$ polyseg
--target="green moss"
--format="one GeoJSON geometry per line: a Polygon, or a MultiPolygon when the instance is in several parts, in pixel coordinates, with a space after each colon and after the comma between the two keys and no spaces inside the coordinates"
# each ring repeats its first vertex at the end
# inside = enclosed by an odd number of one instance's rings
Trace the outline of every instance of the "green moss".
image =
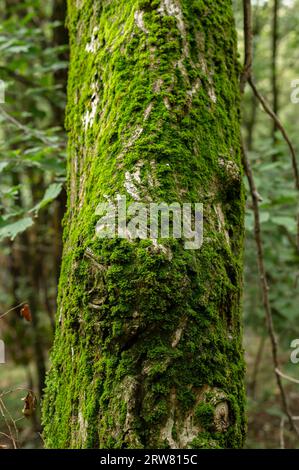
{"type": "Polygon", "coordinates": [[[195,409],[195,416],[200,426],[207,430],[212,429],[210,428],[214,426],[214,408],[210,403],[206,403],[202,402],[203,403],[198,404],[196,408],[195,409]]]}
{"type": "Polygon", "coordinates": [[[218,447],[241,447],[245,434],[241,308],[244,198],[241,170],[238,75],[236,41],[230,1],[181,0],[185,29],[182,34],[179,22],[168,12],[164,17],[158,9],[160,1],[95,1],[69,2],[68,20],[71,48],[66,124],[69,135],[68,186],[69,199],[64,232],[64,251],[59,290],[56,336],[43,408],[45,442],[48,447],[151,448],[171,446],[169,435],[179,446],[218,447]],[[94,234],[98,216],[94,213],[98,204],[125,192],[126,172],[133,174],[139,167],[142,183],[138,187],[141,200],[173,202],[202,202],[204,206],[204,244],[199,251],[186,251],[182,240],[158,240],[166,249],[158,251],[149,240],[98,239],[94,234]],[[220,389],[228,401],[230,409],[230,423],[226,432],[220,433],[209,427],[209,413],[216,405],[205,398],[206,389],[220,389]],[[191,443],[181,441],[192,414],[197,420],[189,435],[199,434],[191,443]],[[143,20],[147,32],[137,26],[133,16],[138,9],[144,11],[143,20]],[[223,215],[224,224],[219,224],[219,204],[223,215]],[[169,415],[174,422],[169,431],[169,415]]]}
{"type": "Polygon", "coordinates": [[[198,437],[192,440],[191,445],[190,443],[190,448],[197,449],[219,449],[223,448],[220,443],[216,440],[208,433],[200,433],[202,434],[198,437]]]}

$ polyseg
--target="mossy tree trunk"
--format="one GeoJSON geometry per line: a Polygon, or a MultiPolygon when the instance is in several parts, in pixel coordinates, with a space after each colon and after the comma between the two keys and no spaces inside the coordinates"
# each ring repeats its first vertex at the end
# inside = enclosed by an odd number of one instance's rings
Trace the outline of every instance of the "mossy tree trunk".
{"type": "Polygon", "coordinates": [[[243,226],[244,201],[241,168],[238,69],[235,28],[230,0],[86,0],[70,1],[68,11],[71,51],[68,92],[67,126],[69,134],[68,211],[65,222],[64,250],[59,292],[56,336],[43,407],[45,443],[49,448],[188,448],[241,447],[244,439],[244,369],[240,323],[241,309],[243,226]],[[96,236],[97,206],[108,198],[115,200],[119,194],[126,195],[129,201],[202,202],[204,206],[204,241],[200,250],[185,250],[182,240],[157,240],[100,239],[96,236]]]}

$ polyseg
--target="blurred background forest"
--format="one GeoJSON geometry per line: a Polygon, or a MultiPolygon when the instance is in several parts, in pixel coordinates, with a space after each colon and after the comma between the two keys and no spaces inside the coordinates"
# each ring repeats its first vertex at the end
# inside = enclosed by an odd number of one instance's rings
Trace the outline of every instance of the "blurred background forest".
{"type": "MultiPolygon", "coordinates": [[[[0,78],[5,86],[5,95],[0,104],[0,338],[6,345],[6,364],[0,364],[0,447],[38,448],[43,446],[40,422],[40,401],[55,322],[56,296],[62,245],[61,223],[65,209],[66,135],[63,129],[68,60],[67,33],[64,26],[66,12],[64,0],[0,0],[0,78]],[[25,418],[22,412],[24,404],[21,400],[32,390],[38,399],[36,410],[25,418]],[[30,307],[33,320],[28,322],[22,308],[26,302],[30,307]],[[8,315],[1,316],[16,306],[8,315]]],[[[291,362],[291,342],[299,337],[299,256],[296,244],[296,214],[298,210],[298,192],[294,186],[289,150],[277,127],[261,108],[251,90],[247,87],[243,102],[243,135],[261,199],[260,208],[266,268],[270,286],[270,297],[274,321],[279,343],[279,355],[284,373],[299,379],[299,365],[291,362]]],[[[250,197],[247,198],[244,297],[244,344],[247,366],[248,422],[247,448],[299,448],[299,442],[286,426],[273,370],[270,344],[265,323],[254,236],[254,221],[250,197]]],[[[299,156],[299,91],[292,101],[294,80],[299,79],[299,0],[257,0],[252,2],[254,38],[254,76],[259,89],[283,123],[299,156]]],[[[299,384],[284,381],[293,415],[299,415],[299,384]]],[[[240,60],[243,54],[243,13],[241,0],[233,0],[239,38],[240,60]]]]}

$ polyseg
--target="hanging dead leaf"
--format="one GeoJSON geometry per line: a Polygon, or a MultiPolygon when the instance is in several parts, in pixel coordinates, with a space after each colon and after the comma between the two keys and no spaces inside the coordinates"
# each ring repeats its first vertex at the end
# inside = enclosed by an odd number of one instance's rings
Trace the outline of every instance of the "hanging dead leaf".
{"type": "Polygon", "coordinates": [[[37,402],[35,394],[31,391],[29,391],[27,395],[27,396],[22,399],[25,403],[24,402],[24,407],[22,411],[25,417],[31,417],[34,412],[36,408],[36,402],[37,402]]]}
{"type": "Polygon", "coordinates": [[[21,316],[29,322],[33,321],[32,320],[32,316],[30,308],[28,304],[24,304],[24,305],[21,309],[21,316]]]}

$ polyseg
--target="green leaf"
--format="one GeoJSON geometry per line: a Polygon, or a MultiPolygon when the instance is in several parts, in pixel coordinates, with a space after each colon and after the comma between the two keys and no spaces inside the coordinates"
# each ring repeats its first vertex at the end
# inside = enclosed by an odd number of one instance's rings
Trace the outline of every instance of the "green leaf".
{"type": "Polygon", "coordinates": [[[28,212],[33,212],[37,213],[38,211],[46,206],[58,197],[62,189],[62,183],[53,183],[47,188],[43,197],[41,201],[28,212]]]}
{"type": "Polygon", "coordinates": [[[9,162],[2,161],[1,163],[0,161],[0,174],[9,164],[9,162]]]}
{"type": "Polygon", "coordinates": [[[260,223],[264,223],[269,221],[270,217],[270,213],[268,212],[261,212],[260,215],[260,223]]]}
{"type": "Polygon", "coordinates": [[[274,224],[285,227],[288,231],[295,234],[297,230],[297,224],[295,219],[291,217],[287,216],[275,216],[274,218],[273,216],[271,220],[274,224]]]}
{"type": "Polygon", "coordinates": [[[17,235],[25,231],[25,230],[33,225],[33,221],[30,217],[26,217],[22,219],[21,219],[16,222],[5,225],[0,228],[0,240],[7,238],[5,237],[10,237],[12,241],[13,240],[14,240],[17,235]]]}

